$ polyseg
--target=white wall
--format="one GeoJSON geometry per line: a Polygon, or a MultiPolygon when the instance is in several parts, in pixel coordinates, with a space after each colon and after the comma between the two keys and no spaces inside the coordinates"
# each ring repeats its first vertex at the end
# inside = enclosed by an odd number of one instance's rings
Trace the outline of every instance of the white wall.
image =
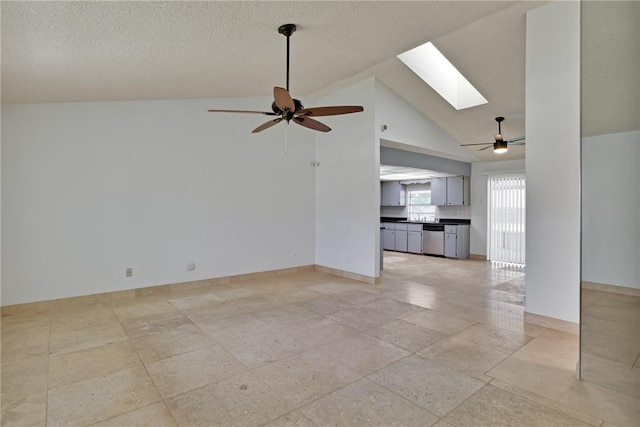
{"type": "Polygon", "coordinates": [[[407,212],[407,206],[380,206],[380,217],[399,218],[407,218],[408,213],[407,212]]]}
{"type": "Polygon", "coordinates": [[[580,2],[556,1],[527,12],[526,39],[526,127],[527,139],[526,152],[527,208],[526,215],[527,243],[526,312],[573,322],[579,322],[580,249],[580,2]]]}
{"type": "Polygon", "coordinates": [[[627,132],[582,138],[582,249],[582,280],[619,286],[640,288],[640,131],[627,132]]]}
{"type": "Polygon", "coordinates": [[[471,161],[478,159],[466,149],[460,146],[458,141],[438,126],[380,82],[376,80],[376,116],[375,127],[381,138],[406,145],[420,148],[427,154],[463,161],[471,161]],[[387,125],[387,129],[383,132],[379,132],[383,124],[387,125]]]}
{"type": "Polygon", "coordinates": [[[264,109],[272,100],[265,98],[16,105],[2,106],[2,304],[6,305],[313,264],[318,264],[372,277],[379,273],[379,188],[380,130],[376,123],[401,123],[409,135],[421,135],[428,127],[432,133],[415,143],[437,149],[448,136],[418,115],[407,121],[407,106],[390,110],[384,100],[401,105],[402,101],[371,78],[319,100],[314,105],[360,104],[366,108],[362,113],[323,119],[334,131],[322,135],[291,124],[286,139],[284,124],[255,135],[249,131],[265,120],[260,116],[206,113],[206,108],[264,109]],[[196,271],[186,272],[186,262],[195,261],[196,271]],[[133,278],[123,277],[126,266],[134,269],[133,278]],[[321,162],[318,168],[311,167],[313,161],[321,162]]]}
{"type": "Polygon", "coordinates": [[[2,301],[4,305],[104,292],[312,264],[315,260],[314,230],[315,224],[314,132],[292,125],[288,132],[288,153],[284,154],[284,125],[254,135],[249,132],[266,119],[262,116],[206,113],[207,108],[266,109],[271,99],[249,99],[79,103],[67,104],[2,105],[2,301]],[[195,261],[196,271],[186,272],[186,262],[195,261]],[[125,267],[133,267],[133,277],[125,278],[125,267]]]}
{"type": "Polygon", "coordinates": [[[365,106],[365,112],[343,117],[334,117],[328,125],[334,128],[330,133],[318,135],[316,153],[320,166],[316,172],[316,264],[372,277],[379,276],[379,244],[380,185],[379,180],[380,150],[380,137],[427,150],[434,153],[445,154],[452,158],[461,158],[460,153],[468,157],[468,151],[458,147],[454,139],[378,81],[371,78],[317,101],[318,105],[356,104],[365,106]],[[389,126],[384,133],[380,128],[383,123],[389,126]]]}
{"type": "Polygon", "coordinates": [[[525,168],[525,159],[514,160],[490,162],[476,162],[472,163],[471,187],[471,218],[470,241],[470,254],[487,256],[487,199],[488,189],[487,185],[488,177],[492,172],[519,171],[524,172],[525,168]]]}
{"type": "Polygon", "coordinates": [[[379,141],[373,126],[375,114],[374,98],[375,80],[371,78],[316,101],[317,105],[361,105],[365,108],[362,113],[327,118],[321,121],[334,129],[330,132],[317,135],[316,160],[321,164],[316,170],[316,264],[371,277],[379,276],[379,214],[380,194],[379,171],[379,141]]]}

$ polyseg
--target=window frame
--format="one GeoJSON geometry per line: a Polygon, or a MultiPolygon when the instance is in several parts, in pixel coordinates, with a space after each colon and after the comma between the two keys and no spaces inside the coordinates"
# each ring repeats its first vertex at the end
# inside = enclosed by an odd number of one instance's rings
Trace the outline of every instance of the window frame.
{"type": "Polygon", "coordinates": [[[408,188],[407,191],[407,220],[412,221],[434,221],[436,214],[436,206],[431,204],[431,189],[420,189],[412,190],[408,188]],[[428,193],[428,198],[427,203],[412,203],[413,199],[411,193],[428,193]],[[423,211],[419,212],[412,212],[412,207],[429,207],[423,211]]]}

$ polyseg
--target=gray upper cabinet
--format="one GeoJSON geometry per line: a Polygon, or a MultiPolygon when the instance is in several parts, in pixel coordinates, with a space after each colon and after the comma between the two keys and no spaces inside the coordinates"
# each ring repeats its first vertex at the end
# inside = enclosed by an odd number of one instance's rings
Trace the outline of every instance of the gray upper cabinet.
{"type": "Polygon", "coordinates": [[[395,181],[387,181],[381,183],[381,206],[405,206],[406,202],[406,195],[405,186],[399,182],[395,181]]]}
{"type": "Polygon", "coordinates": [[[453,206],[470,205],[470,177],[466,176],[453,176],[455,177],[437,178],[433,178],[431,182],[431,201],[432,205],[449,205],[453,206]]]}
{"type": "Polygon", "coordinates": [[[469,197],[470,191],[470,177],[458,176],[454,177],[447,177],[447,205],[469,205],[470,203],[469,197]]]}
{"type": "Polygon", "coordinates": [[[447,178],[432,178],[431,183],[431,205],[447,205],[447,178]]]}

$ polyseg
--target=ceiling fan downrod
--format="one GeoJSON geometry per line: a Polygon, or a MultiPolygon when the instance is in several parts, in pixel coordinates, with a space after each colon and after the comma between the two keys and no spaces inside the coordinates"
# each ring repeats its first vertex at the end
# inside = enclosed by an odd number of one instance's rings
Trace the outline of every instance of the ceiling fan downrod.
{"type": "Polygon", "coordinates": [[[290,37],[297,29],[295,24],[284,24],[279,27],[278,30],[279,33],[284,35],[287,39],[287,44],[286,67],[286,89],[289,93],[289,73],[290,51],[290,37]]]}
{"type": "Polygon", "coordinates": [[[502,135],[501,130],[501,122],[504,121],[504,117],[496,117],[495,119],[497,123],[498,121],[499,130],[498,134],[501,135],[502,135]]]}
{"type": "Polygon", "coordinates": [[[314,130],[322,132],[329,132],[331,128],[316,120],[315,117],[340,115],[360,112],[364,110],[362,106],[330,106],[309,108],[305,108],[299,100],[292,98],[289,92],[290,37],[297,29],[295,24],[285,24],[278,27],[278,32],[287,37],[286,74],[286,89],[278,86],[274,86],[274,100],[271,105],[271,111],[227,110],[229,109],[208,109],[209,112],[260,114],[277,117],[257,127],[252,133],[260,132],[273,126],[283,121],[288,124],[291,121],[301,126],[314,130]]]}

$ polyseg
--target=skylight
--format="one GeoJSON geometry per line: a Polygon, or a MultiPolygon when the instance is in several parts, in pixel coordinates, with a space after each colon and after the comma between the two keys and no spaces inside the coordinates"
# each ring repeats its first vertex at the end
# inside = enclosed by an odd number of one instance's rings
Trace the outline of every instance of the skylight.
{"type": "Polygon", "coordinates": [[[468,108],[488,103],[488,102],[430,41],[424,44],[399,55],[398,58],[447,101],[457,110],[468,108]]]}

